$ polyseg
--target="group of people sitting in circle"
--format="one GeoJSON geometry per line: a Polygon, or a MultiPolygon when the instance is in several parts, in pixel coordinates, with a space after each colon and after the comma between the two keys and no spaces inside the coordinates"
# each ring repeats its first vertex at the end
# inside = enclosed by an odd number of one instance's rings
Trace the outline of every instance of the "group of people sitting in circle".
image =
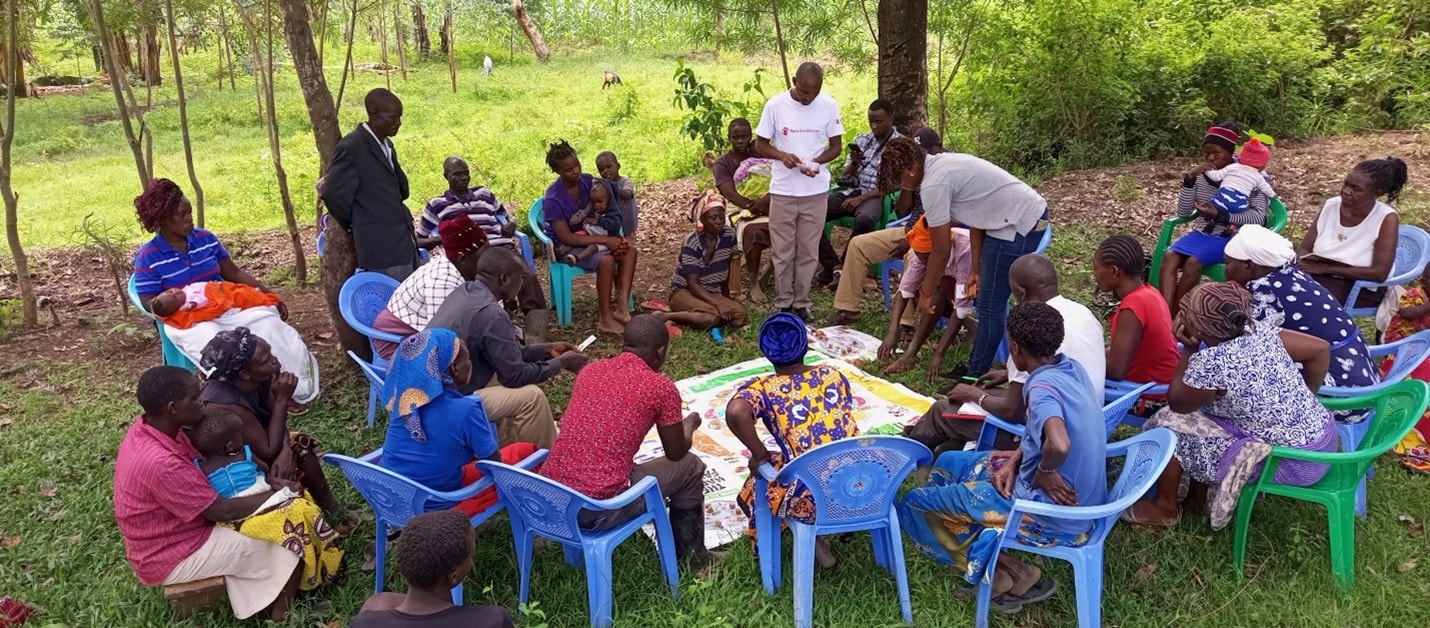
{"type": "MultiPolygon", "coordinates": [[[[351,233],[361,267],[402,281],[374,326],[405,338],[376,348],[389,363],[381,400],[389,415],[381,465],[437,491],[453,491],[479,480],[478,459],[512,463],[549,448],[541,474],[596,500],[613,497],[644,477],[654,477],[668,503],[676,555],[697,573],[724,559],[704,543],[704,463],[690,451],[702,418],[686,413],[666,366],[673,323],[699,327],[746,324],[737,259],[748,262],[751,300],[762,301],[760,257],[770,249],[776,284],[774,311],[760,324],[757,342],[774,371],[744,383],[725,408],[729,428],[748,450],[750,470],[767,461],[778,468],[816,446],[859,435],[850,383],[837,368],[806,364],[810,282],[817,273],[836,284],[834,323],[857,324],[868,266],[903,255],[906,266],[880,359],[891,359],[907,326],[916,335],[892,369],[913,369],[938,319],[950,319],[927,370],[933,381],[964,317],[978,314],[972,356],[925,415],[902,432],[938,453],[927,480],[897,502],[903,528],[918,550],[975,584],[995,561],[994,603],[1007,613],[1052,596],[1057,586],[1035,566],[991,551],[1015,498],[1070,505],[1098,503],[1106,491],[1104,389],[1110,380],[1168,385],[1167,393],[1142,398],[1134,412],[1180,436],[1156,494],[1123,513],[1124,519],[1143,525],[1173,525],[1184,512],[1208,512],[1214,528],[1226,525],[1237,496],[1274,445],[1332,452],[1337,446],[1335,422],[1364,420],[1364,414],[1333,415],[1315,400],[1321,385],[1366,386],[1381,375],[1344,303],[1351,281],[1385,279],[1396,244],[1395,199],[1408,178],[1400,159],[1368,160],[1355,166],[1298,247],[1247,216],[1264,215],[1267,199],[1255,185],[1237,213],[1214,207],[1218,173],[1235,161],[1236,126],[1222,123],[1206,133],[1203,164],[1187,174],[1177,212],[1201,214],[1193,233],[1167,253],[1161,292],[1147,283],[1147,252],[1132,235],[1110,235],[1091,254],[1096,286],[1117,300],[1106,347],[1102,320],[1061,293],[1056,266],[1034,251],[1050,224],[1047,203],[1029,186],[989,161],[945,150],[932,129],[894,130],[892,104],[876,99],[845,169],[852,185],[830,194],[824,166],[840,154],[843,129],[817,64],[803,64],[792,89],[771,99],[757,127],[740,118],[729,123],[730,150],[712,162],[715,185],[690,205],[694,230],[683,244],[666,311],[632,315],[626,309],[636,260],[634,211],[603,225],[607,203],[632,198],[613,154],[598,156],[599,181],[581,171],[579,158],[565,141],[551,146],[546,162],[558,176],[543,200],[555,256],[598,273],[601,329],[622,335],[620,354],[592,362],[569,342],[537,342],[514,325],[506,303],[528,312],[545,309],[539,282],[515,249],[512,217],[457,157],[442,164],[450,188],[427,205],[419,224],[408,213],[395,233],[412,248],[393,252],[389,200],[406,198],[407,185],[390,140],[400,126],[401,102],[384,89],[368,94],[369,120],[344,138],[322,190],[339,228],[351,233]],[[982,424],[944,416],[968,403],[1028,426],[1020,442],[1002,433],[993,452],[964,451],[982,424]],[[577,374],[559,430],[541,384],[564,372],[577,374]],[[853,217],[855,231],[842,258],[820,243],[826,220],[853,217]],[[664,455],[636,465],[634,454],[654,426],[664,455]],[[1199,282],[1199,268],[1225,262],[1227,282],[1199,282]],[[991,368],[1003,341],[1009,355],[1003,370],[991,368]],[[904,225],[883,224],[885,203],[904,225]],[[424,264],[418,246],[442,249],[424,264]],[[756,421],[773,437],[774,449],[757,434],[756,421]],[[1184,501],[1178,491],[1185,475],[1193,481],[1184,501]]],[[[294,594],[331,580],[344,554],[333,542],[357,522],[335,499],[319,463],[321,445],[289,424],[317,395],[317,370],[278,297],[235,263],[213,233],[194,228],[189,203],[175,184],[159,178],[135,202],[141,224],[156,236],[135,255],[136,293],[190,355],[203,377],[173,366],[150,368],[137,383],[140,414],[118,448],[113,502],[129,560],[142,584],[163,586],[223,575],[235,615],[284,617],[294,594]]],[[[453,608],[446,590],[469,574],[475,538],[467,519],[497,501],[489,491],[459,503],[428,502],[431,513],[412,519],[399,541],[398,564],[410,591],[371,598],[352,625],[512,625],[501,608],[453,608]]],[[[768,495],[756,495],[751,479],[737,499],[748,515],[759,498],[781,516],[811,522],[816,507],[807,487],[772,483],[768,495]]],[[[1075,543],[1089,531],[1083,524],[1036,515],[1016,524],[1021,538],[1040,543],[1075,543]]],[[[1390,332],[1403,337],[1430,322],[1425,288],[1408,291],[1390,332]]],[[[583,512],[578,523],[588,530],[610,529],[641,513],[640,502],[618,511],[583,512]]],[[[1278,482],[1307,486],[1326,473],[1325,465],[1288,463],[1279,467],[1278,482]]],[[[826,569],[837,563],[830,539],[819,539],[815,560],[826,569]]]]}

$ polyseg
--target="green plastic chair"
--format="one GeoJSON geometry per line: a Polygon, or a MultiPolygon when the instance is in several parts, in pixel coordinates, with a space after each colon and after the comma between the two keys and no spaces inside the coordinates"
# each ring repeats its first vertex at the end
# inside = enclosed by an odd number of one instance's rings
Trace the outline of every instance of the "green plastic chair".
{"type": "MultiPolygon", "coordinates": [[[[1160,288],[1160,275],[1164,254],[1170,246],[1176,227],[1196,220],[1198,216],[1194,214],[1190,216],[1165,219],[1153,254],[1149,280],[1154,287],[1160,288]]],[[[1279,198],[1273,198],[1269,205],[1267,227],[1277,233],[1281,233],[1288,222],[1287,208],[1279,198]]],[[[1202,275],[1219,282],[1226,281],[1225,276],[1224,263],[1203,268],[1202,275]]]]}
{"type": "MultiPolygon", "coordinates": [[[[876,225],[875,230],[881,230],[898,218],[893,206],[899,195],[900,190],[896,190],[883,197],[883,203],[884,215],[876,225]]],[[[824,229],[824,234],[826,238],[830,236],[833,227],[838,226],[851,229],[854,227],[855,217],[849,216],[826,222],[824,229]]],[[[831,188],[831,193],[838,191],[839,187],[831,188]]]]}
{"type": "Polygon", "coordinates": [[[1355,525],[1356,521],[1355,506],[1358,486],[1376,460],[1408,434],[1430,403],[1430,385],[1418,380],[1405,380],[1370,395],[1348,398],[1320,398],[1324,406],[1334,411],[1374,408],[1374,415],[1366,435],[1355,451],[1338,453],[1314,452],[1279,446],[1273,447],[1259,479],[1241,491],[1235,522],[1234,563],[1238,573],[1244,575],[1247,535],[1252,509],[1259,493],[1278,495],[1322,504],[1328,511],[1332,573],[1337,584],[1347,594],[1354,588],[1355,525]],[[1330,464],[1330,469],[1324,478],[1309,487],[1294,487],[1274,483],[1275,471],[1283,459],[1330,464]]]}

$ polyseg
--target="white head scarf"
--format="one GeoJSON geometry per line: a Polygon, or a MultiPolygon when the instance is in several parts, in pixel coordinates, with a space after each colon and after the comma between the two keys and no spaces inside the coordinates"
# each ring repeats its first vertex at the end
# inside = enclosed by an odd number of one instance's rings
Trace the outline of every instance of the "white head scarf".
{"type": "Polygon", "coordinates": [[[1240,228],[1235,236],[1228,242],[1224,253],[1225,257],[1241,260],[1248,260],[1260,266],[1274,269],[1284,267],[1296,258],[1295,250],[1290,241],[1268,228],[1258,225],[1245,225],[1240,228]]]}

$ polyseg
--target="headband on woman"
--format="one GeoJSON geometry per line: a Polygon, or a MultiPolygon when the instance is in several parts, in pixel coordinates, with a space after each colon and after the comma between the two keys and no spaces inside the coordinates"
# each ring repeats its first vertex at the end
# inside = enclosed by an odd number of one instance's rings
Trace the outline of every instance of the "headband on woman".
{"type": "Polygon", "coordinates": [[[805,322],[798,316],[789,312],[778,312],[768,317],[763,323],[759,331],[759,349],[774,366],[781,367],[802,362],[808,348],[808,339],[805,322]]]}
{"type": "Polygon", "coordinates": [[[1247,260],[1260,266],[1276,269],[1291,263],[1296,257],[1294,248],[1289,240],[1277,233],[1260,225],[1243,225],[1226,245],[1224,257],[1240,260],[1247,260]]]}
{"type": "Polygon", "coordinates": [[[707,190],[692,202],[691,209],[691,219],[695,226],[696,232],[704,232],[704,227],[701,219],[705,213],[718,210],[722,212],[726,210],[726,201],[713,190],[707,190]]]}
{"type": "Polygon", "coordinates": [[[225,380],[236,378],[242,371],[248,368],[256,351],[258,339],[247,327],[238,327],[231,330],[224,330],[217,333],[201,351],[200,365],[209,378],[225,380]]]}
{"type": "Polygon", "coordinates": [[[1240,140],[1240,134],[1234,130],[1218,126],[1214,126],[1207,129],[1203,144],[1213,144],[1221,147],[1225,149],[1229,152],[1234,152],[1240,140]]]}

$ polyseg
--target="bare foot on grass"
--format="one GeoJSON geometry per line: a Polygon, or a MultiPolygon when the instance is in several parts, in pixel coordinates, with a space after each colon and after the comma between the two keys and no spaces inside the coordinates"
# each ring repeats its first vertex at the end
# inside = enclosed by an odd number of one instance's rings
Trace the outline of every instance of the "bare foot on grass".
{"type": "Polygon", "coordinates": [[[614,318],[608,320],[602,320],[598,321],[598,330],[601,332],[616,335],[623,335],[624,331],[624,323],[614,318]]]}

